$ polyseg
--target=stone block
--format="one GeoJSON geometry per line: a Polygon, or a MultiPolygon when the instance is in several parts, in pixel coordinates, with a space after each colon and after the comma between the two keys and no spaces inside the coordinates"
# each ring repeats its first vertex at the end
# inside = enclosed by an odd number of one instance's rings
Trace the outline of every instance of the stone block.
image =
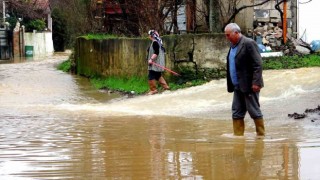
{"type": "Polygon", "coordinates": [[[287,18],[292,18],[292,11],[291,10],[287,10],[287,18]]]}
{"type": "Polygon", "coordinates": [[[255,17],[258,18],[269,18],[270,16],[270,11],[268,10],[263,10],[259,9],[254,11],[255,13],[255,17]]]}
{"type": "Polygon", "coordinates": [[[270,18],[276,18],[281,19],[280,14],[278,11],[279,10],[270,10],[270,18]]]}
{"type": "Polygon", "coordinates": [[[266,23],[270,21],[270,18],[257,18],[256,20],[259,22],[265,22],[266,23]]]}
{"type": "MultiPolygon", "coordinates": [[[[259,6],[254,6],[254,9],[259,9],[268,10],[273,8],[275,6],[270,6],[273,4],[270,2],[268,2],[264,4],[259,6]]],[[[258,4],[263,2],[263,0],[255,0],[255,4],[258,4]]]]}
{"type": "Polygon", "coordinates": [[[279,23],[281,20],[282,19],[274,18],[270,18],[270,22],[273,23],[279,23]]]}

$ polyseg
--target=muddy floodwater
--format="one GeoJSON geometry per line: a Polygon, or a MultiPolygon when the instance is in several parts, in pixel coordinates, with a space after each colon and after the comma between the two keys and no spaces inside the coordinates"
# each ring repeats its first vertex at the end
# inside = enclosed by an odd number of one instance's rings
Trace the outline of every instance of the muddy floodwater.
{"type": "Polygon", "coordinates": [[[67,59],[67,54],[56,54],[43,59],[12,62],[0,61],[0,179],[9,180],[44,179],[188,179],[246,180],[251,179],[291,179],[312,180],[320,179],[320,115],[315,113],[299,120],[288,117],[292,112],[302,113],[307,109],[317,108],[320,103],[320,68],[305,68],[290,70],[264,71],[265,86],[260,94],[262,110],[264,114],[267,136],[262,139],[256,138],[254,124],[247,115],[245,136],[241,138],[233,137],[230,107],[232,95],[226,92],[226,79],[216,80],[200,86],[149,96],[138,96],[133,98],[123,97],[115,93],[110,93],[94,89],[86,79],[56,70],[56,65],[67,59]]]}

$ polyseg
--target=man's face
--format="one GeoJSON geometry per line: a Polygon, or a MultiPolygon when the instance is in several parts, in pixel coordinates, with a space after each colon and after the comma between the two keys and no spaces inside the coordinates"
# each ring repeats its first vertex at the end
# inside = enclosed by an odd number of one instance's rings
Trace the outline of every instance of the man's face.
{"type": "Polygon", "coordinates": [[[233,31],[229,28],[225,30],[225,35],[226,37],[233,45],[237,43],[239,39],[239,37],[240,37],[238,32],[231,32],[233,31]]]}

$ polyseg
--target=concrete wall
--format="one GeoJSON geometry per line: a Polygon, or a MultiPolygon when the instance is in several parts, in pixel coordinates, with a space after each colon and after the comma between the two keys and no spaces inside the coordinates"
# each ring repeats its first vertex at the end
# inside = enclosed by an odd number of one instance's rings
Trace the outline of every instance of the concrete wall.
{"type": "MultiPolygon", "coordinates": [[[[90,40],[83,38],[78,38],[76,44],[74,57],[76,62],[77,70],[78,74],[89,76],[93,75],[112,76],[120,76],[124,77],[137,76],[139,77],[146,76],[147,72],[147,63],[146,59],[147,53],[147,49],[150,44],[150,40],[145,38],[127,39],[90,40]]],[[[175,70],[179,73],[182,67],[190,67],[196,71],[204,71],[208,69],[225,69],[225,65],[228,48],[228,43],[223,34],[203,34],[199,35],[189,34],[180,35],[164,36],[163,41],[166,48],[166,67],[175,70]]]]}
{"type": "Polygon", "coordinates": [[[52,32],[38,32],[28,33],[28,32],[24,34],[24,45],[27,46],[33,46],[34,51],[33,52],[33,56],[35,57],[39,57],[51,55],[54,53],[53,41],[52,36],[52,32]]]}

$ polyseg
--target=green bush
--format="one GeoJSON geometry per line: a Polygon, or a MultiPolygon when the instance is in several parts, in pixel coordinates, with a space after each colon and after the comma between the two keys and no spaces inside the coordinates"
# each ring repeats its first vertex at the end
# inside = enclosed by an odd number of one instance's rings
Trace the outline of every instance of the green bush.
{"type": "Polygon", "coordinates": [[[18,21],[16,17],[8,17],[10,18],[6,18],[6,23],[7,21],[10,25],[10,29],[13,30],[15,28],[17,21],[18,21]]]}
{"type": "Polygon", "coordinates": [[[25,28],[26,26],[26,31],[30,32],[34,30],[41,31],[45,30],[46,26],[46,24],[44,20],[40,19],[35,19],[37,20],[30,20],[30,21],[26,23],[25,28]]]}

